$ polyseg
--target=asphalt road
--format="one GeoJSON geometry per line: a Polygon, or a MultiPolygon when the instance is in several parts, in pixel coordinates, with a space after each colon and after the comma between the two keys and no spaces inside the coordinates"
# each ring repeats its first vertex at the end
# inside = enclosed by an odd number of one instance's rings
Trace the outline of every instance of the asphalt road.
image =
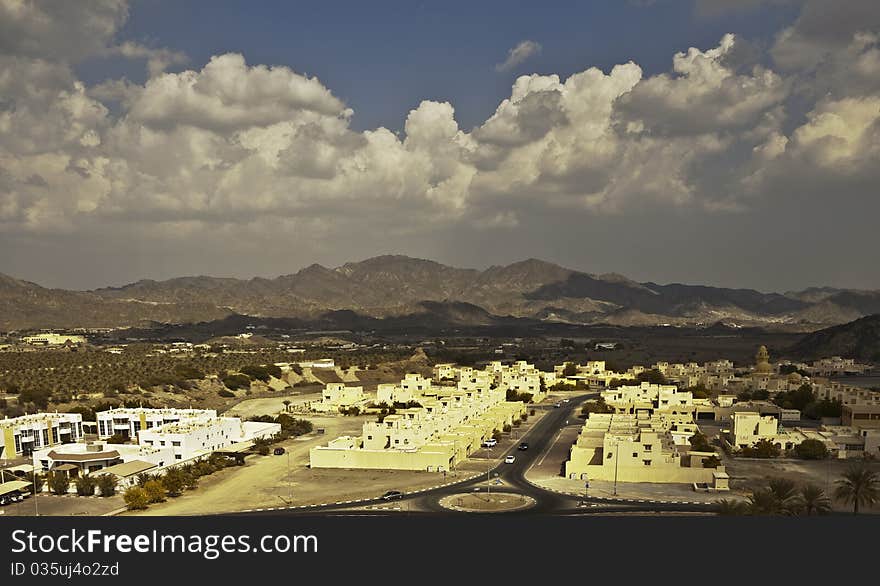
{"type": "Polygon", "coordinates": [[[421,515],[447,515],[455,513],[440,505],[440,500],[447,496],[475,491],[486,492],[487,478],[501,481],[497,484],[489,482],[489,492],[523,494],[535,499],[535,505],[528,509],[503,513],[507,515],[532,515],[539,514],[572,515],[669,511],[667,512],[706,512],[712,509],[704,504],[642,503],[619,500],[577,497],[547,490],[529,483],[524,476],[551,446],[555,437],[567,422],[576,421],[576,410],[584,400],[595,397],[599,393],[587,393],[571,397],[557,409],[552,404],[534,407],[546,412],[543,417],[504,451],[484,448],[473,453],[472,458],[486,458],[487,472],[475,478],[450,485],[408,495],[399,500],[388,502],[378,498],[353,504],[340,504],[236,513],[246,515],[381,515],[398,514],[421,515]],[[503,460],[508,453],[516,456],[513,464],[505,464],[503,460]],[[522,451],[516,449],[520,442],[529,443],[529,449],[522,451]],[[382,509],[363,509],[371,506],[382,506],[382,509]]]}

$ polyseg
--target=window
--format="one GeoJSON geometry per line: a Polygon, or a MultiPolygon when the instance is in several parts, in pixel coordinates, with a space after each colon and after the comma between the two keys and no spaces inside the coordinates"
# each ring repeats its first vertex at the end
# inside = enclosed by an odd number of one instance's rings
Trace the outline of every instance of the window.
{"type": "Polygon", "coordinates": [[[643,445],[644,450],[647,451],[651,451],[652,449],[652,445],[650,444],[645,444],[647,445],[643,445]]]}
{"type": "Polygon", "coordinates": [[[609,452],[606,457],[606,459],[608,459],[612,458],[613,455],[614,454],[609,452]]]}
{"type": "Polygon", "coordinates": [[[633,458],[637,458],[638,457],[638,453],[637,452],[633,452],[632,456],[633,458]]]}
{"type": "Polygon", "coordinates": [[[182,459],[182,455],[178,454],[176,454],[175,457],[176,460],[178,460],[182,459]]]}
{"type": "Polygon", "coordinates": [[[172,441],[172,446],[178,447],[182,444],[181,443],[180,441],[172,441]]]}
{"type": "Polygon", "coordinates": [[[651,464],[651,460],[643,460],[643,464],[646,466],[650,466],[651,464]]]}

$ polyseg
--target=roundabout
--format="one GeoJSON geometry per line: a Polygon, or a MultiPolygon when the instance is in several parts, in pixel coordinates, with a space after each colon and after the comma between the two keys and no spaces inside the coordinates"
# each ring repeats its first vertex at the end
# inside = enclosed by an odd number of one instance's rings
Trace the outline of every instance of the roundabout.
{"type": "Polygon", "coordinates": [[[439,500],[440,506],[453,511],[476,513],[498,513],[527,510],[537,504],[534,498],[519,493],[505,492],[491,493],[477,492],[448,495],[439,500]]]}

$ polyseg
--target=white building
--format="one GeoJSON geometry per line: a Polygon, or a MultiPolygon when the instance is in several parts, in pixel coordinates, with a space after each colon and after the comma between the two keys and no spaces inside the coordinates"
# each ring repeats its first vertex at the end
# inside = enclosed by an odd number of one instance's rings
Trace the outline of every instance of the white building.
{"type": "Polygon", "coordinates": [[[86,343],[86,337],[79,335],[68,335],[53,333],[43,333],[24,337],[21,339],[25,344],[43,346],[58,345],[62,345],[66,343],[77,344],[82,344],[86,343]]]}
{"type": "Polygon", "coordinates": [[[167,424],[193,419],[217,418],[216,410],[192,409],[178,409],[174,408],[158,409],[138,407],[134,408],[119,408],[96,413],[98,437],[103,440],[116,435],[129,439],[136,439],[139,431],[155,428],[167,424]]]}
{"type": "Polygon", "coordinates": [[[368,395],[364,393],[362,386],[347,386],[343,383],[329,383],[325,385],[322,394],[322,401],[311,404],[311,408],[315,411],[322,412],[336,412],[342,409],[365,405],[369,399],[368,395]]]}
{"type": "Polygon", "coordinates": [[[206,456],[215,451],[222,450],[240,442],[251,441],[258,438],[269,437],[281,431],[280,425],[275,423],[251,422],[243,422],[237,417],[207,417],[205,418],[191,418],[149,429],[139,430],[138,435],[138,443],[142,446],[162,449],[171,448],[174,462],[184,462],[206,456]]]}
{"type": "Polygon", "coordinates": [[[10,459],[21,456],[29,456],[38,449],[75,442],[83,438],[82,419],[81,413],[39,413],[0,420],[0,454],[3,458],[10,459]]]}

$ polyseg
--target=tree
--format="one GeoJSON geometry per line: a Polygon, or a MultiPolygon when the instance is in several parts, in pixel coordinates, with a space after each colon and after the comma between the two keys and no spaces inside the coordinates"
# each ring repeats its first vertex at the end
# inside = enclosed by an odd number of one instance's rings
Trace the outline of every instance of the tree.
{"type": "Polygon", "coordinates": [[[749,504],[743,501],[730,499],[723,499],[717,502],[717,511],[719,515],[745,515],[749,513],[749,504]]]}
{"type": "Polygon", "coordinates": [[[123,498],[129,510],[140,510],[147,509],[150,502],[150,499],[145,489],[138,486],[132,486],[124,493],[123,498]]]}
{"type": "Polygon", "coordinates": [[[716,468],[722,464],[721,459],[717,455],[713,455],[708,457],[703,460],[703,468],[716,468]]]}
{"type": "Polygon", "coordinates": [[[565,367],[563,368],[562,375],[566,377],[573,376],[577,375],[578,371],[577,365],[570,362],[565,364],[565,367]]]}
{"type": "Polygon", "coordinates": [[[609,406],[601,396],[597,400],[585,402],[581,409],[581,416],[587,416],[592,413],[609,413],[613,412],[613,408],[609,406]]]}
{"type": "Polygon", "coordinates": [[[880,500],[880,478],[876,472],[869,469],[867,465],[863,464],[851,466],[836,483],[836,487],[834,491],[834,499],[853,504],[853,514],[858,514],[861,506],[871,507],[880,500]]]}
{"type": "Polygon", "coordinates": [[[639,373],[636,377],[637,382],[647,382],[651,384],[666,385],[668,382],[664,375],[657,369],[650,369],[639,373]]]}
{"type": "Polygon", "coordinates": [[[519,402],[528,403],[532,402],[533,395],[529,393],[525,392],[519,392],[513,389],[507,389],[506,394],[506,401],[513,402],[519,402]]]}
{"type": "Polygon", "coordinates": [[[75,482],[76,491],[79,496],[90,496],[94,495],[97,482],[93,476],[89,475],[81,475],[75,482]]]}
{"type": "Polygon", "coordinates": [[[143,489],[145,491],[149,504],[163,502],[166,500],[166,490],[161,481],[157,480],[150,480],[144,484],[143,489]]]}
{"type": "Polygon", "coordinates": [[[831,502],[823,490],[814,484],[805,484],[801,489],[801,500],[803,513],[807,515],[820,515],[825,514],[831,511],[831,502]]]}
{"type": "Polygon", "coordinates": [[[774,404],[787,409],[796,409],[801,411],[805,410],[807,406],[814,402],[815,396],[812,387],[809,383],[805,383],[795,390],[778,393],[773,399],[774,404]]]}
{"type": "Polygon", "coordinates": [[[128,442],[128,438],[119,433],[115,433],[106,440],[108,444],[124,444],[128,442]]]}
{"type": "Polygon", "coordinates": [[[254,444],[252,449],[259,454],[264,456],[269,454],[270,441],[265,438],[258,438],[254,440],[254,444]]]}
{"type": "Polygon", "coordinates": [[[742,453],[745,457],[768,458],[774,458],[779,456],[781,452],[781,449],[767,439],[760,439],[754,446],[743,448],[742,453]]]}
{"type": "Polygon", "coordinates": [[[116,490],[118,483],[118,478],[110,474],[100,474],[97,478],[97,486],[102,497],[108,497],[116,495],[116,490]]]}
{"type": "Polygon", "coordinates": [[[292,402],[288,399],[286,399],[281,402],[284,404],[285,411],[289,411],[289,407],[291,403],[292,402]]]}
{"type": "Polygon", "coordinates": [[[186,485],[186,480],[185,476],[181,470],[177,468],[172,468],[167,470],[161,479],[160,482],[167,492],[168,496],[175,497],[179,496],[183,491],[186,485]]]}
{"type": "Polygon", "coordinates": [[[60,472],[49,472],[48,477],[48,483],[50,490],[53,494],[60,495],[66,494],[68,492],[70,485],[70,479],[67,474],[60,472]]]}
{"type": "Polygon", "coordinates": [[[782,478],[774,478],[769,481],[767,487],[755,490],[749,498],[749,508],[751,513],[759,515],[797,515],[802,508],[801,496],[793,480],[782,478]]]}
{"type": "Polygon", "coordinates": [[[700,452],[709,452],[713,451],[710,445],[706,436],[701,431],[696,431],[694,435],[689,438],[692,450],[700,452]]]}
{"type": "Polygon", "coordinates": [[[41,491],[44,485],[44,476],[37,472],[27,472],[25,475],[25,479],[30,483],[33,490],[38,493],[41,491]]]}
{"type": "Polygon", "coordinates": [[[827,448],[823,442],[813,439],[806,439],[794,447],[793,452],[799,458],[809,460],[823,459],[828,457],[829,453],[827,448]]]}

